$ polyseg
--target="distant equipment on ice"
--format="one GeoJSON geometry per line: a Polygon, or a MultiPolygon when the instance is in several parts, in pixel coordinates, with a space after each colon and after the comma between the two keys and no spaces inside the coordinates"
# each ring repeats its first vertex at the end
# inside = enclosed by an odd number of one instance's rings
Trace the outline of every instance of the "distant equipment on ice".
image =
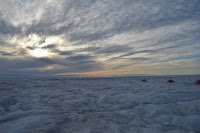
{"type": "Polygon", "coordinates": [[[200,85],[200,80],[198,80],[194,83],[200,85]]]}
{"type": "Polygon", "coordinates": [[[170,83],[175,83],[175,81],[171,79],[166,82],[170,83]]]}
{"type": "Polygon", "coordinates": [[[147,82],[147,80],[145,79],[140,80],[143,82],[147,82]]]}

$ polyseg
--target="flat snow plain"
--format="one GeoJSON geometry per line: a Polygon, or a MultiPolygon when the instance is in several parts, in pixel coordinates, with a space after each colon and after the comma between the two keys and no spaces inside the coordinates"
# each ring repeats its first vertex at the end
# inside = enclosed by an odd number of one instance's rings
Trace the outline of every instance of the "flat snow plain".
{"type": "Polygon", "coordinates": [[[83,133],[200,133],[200,85],[195,85],[194,82],[198,79],[200,79],[200,75],[194,76],[151,76],[100,78],[51,78],[29,79],[0,79],[0,133],[83,133]],[[167,79],[173,79],[176,83],[167,83],[167,79]],[[143,78],[147,79],[147,82],[140,82],[143,78]]]}

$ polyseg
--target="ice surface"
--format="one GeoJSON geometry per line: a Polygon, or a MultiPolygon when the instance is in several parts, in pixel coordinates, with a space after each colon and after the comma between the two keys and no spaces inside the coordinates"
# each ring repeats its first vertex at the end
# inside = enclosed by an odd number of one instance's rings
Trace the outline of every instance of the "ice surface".
{"type": "Polygon", "coordinates": [[[200,132],[200,85],[196,85],[193,83],[200,78],[197,74],[196,76],[169,76],[125,77],[103,78],[51,78],[29,79],[0,79],[0,133],[48,133],[52,132],[59,133],[164,133],[196,133],[200,132]],[[175,83],[166,83],[170,79],[175,80],[175,83]],[[141,79],[147,79],[148,82],[141,82],[141,79]]]}

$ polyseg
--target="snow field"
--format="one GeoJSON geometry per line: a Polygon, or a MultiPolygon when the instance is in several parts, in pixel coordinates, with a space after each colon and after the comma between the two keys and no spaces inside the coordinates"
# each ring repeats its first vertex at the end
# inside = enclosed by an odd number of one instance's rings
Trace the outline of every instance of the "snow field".
{"type": "Polygon", "coordinates": [[[46,133],[50,132],[61,133],[128,133],[152,133],[196,133],[200,132],[200,86],[193,83],[200,78],[200,76],[148,76],[146,77],[91,78],[46,78],[36,79],[0,80],[0,133],[22,133],[39,132],[46,133]],[[176,83],[167,83],[167,79],[173,79],[176,83]],[[147,79],[147,82],[141,82],[141,79],[147,79]]]}

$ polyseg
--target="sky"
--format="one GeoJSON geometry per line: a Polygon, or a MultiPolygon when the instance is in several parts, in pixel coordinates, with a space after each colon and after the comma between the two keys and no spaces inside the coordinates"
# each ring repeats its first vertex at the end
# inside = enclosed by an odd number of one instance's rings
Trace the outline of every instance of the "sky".
{"type": "Polygon", "coordinates": [[[146,75],[187,75],[200,74],[200,0],[33,0],[0,0],[0,75],[42,76],[57,76],[80,77],[96,77],[119,76],[146,75]]]}

